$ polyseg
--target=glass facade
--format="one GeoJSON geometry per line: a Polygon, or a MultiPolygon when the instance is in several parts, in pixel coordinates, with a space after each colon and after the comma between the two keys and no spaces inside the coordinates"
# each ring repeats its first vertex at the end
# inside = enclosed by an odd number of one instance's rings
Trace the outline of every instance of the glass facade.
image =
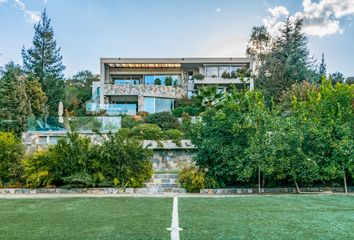
{"type": "Polygon", "coordinates": [[[171,111],[173,109],[174,101],[173,99],[160,98],[148,97],[144,97],[144,111],[151,113],[155,113],[167,111],[171,111]]]}
{"type": "Polygon", "coordinates": [[[233,72],[237,72],[237,70],[242,68],[242,66],[240,65],[221,65],[219,66],[206,66],[205,73],[206,77],[221,77],[224,72],[230,74],[233,72]]]}
{"type": "Polygon", "coordinates": [[[181,81],[181,76],[179,75],[145,75],[144,78],[144,82],[145,84],[154,85],[156,84],[156,80],[157,81],[161,84],[157,84],[160,85],[167,85],[166,82],[166,78],[167,80],[169,76],[170,77],[172,81],[171,80],[171,85],[180,85],[181,81]],[[160,81],[157,80],[158,78],[160,81]]]}
{"type": "Polygon", "coordinates": [[[107,104],[106,109],[108,115],[117,115],[121,114],[136,115],[137,105],[136,103],[115,103],[113,104],[107,104]]]}

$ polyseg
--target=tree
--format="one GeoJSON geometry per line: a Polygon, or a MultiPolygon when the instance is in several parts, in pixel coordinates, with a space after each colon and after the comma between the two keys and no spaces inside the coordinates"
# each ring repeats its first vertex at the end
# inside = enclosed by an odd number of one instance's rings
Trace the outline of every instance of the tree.
{"type": "Polygon", "coordinates": [[[325,75],[327,74],[326,71],[326,65],[324,57],[324,55],[322,52],[321,62],[319,67],[319,71],[320,79],[318,80],[322,81],[322,77],[326,77],[324,78],[328,77],[325,75]]]}
{"type": "Polygon", "coordinates": [[[342,83],[346,80],[345,79],[344,75],[340,72],[337,72],[330,74],[329,78],[331,79],[333,84],[335,85],[337,83],[342,83]]]}
{"type": "Polygon", "coordinates": [[[207,109],[216,105],[221,99],[223,95],[222,93],[218,92],[218,90],[216,86],[202,86],[199,90],[197,97],[196,95],[196,100],[199,107],[201,107],[205,109],[207,109]]]}
{"type": "Polygon", "coordinates": [[[259,73],[256,79],[256,86],[261,88],[265,93],[268,98],[274,97],[277,102],[282,91],[290,87],[292,84],[306,80],[311,81],[313,76],[311,68],[311,63],[309,55],[309,51],[307,45],[308,40],[302,31],[303,26],[301,18],[293,21],[288,19],[280,30],[280,34],[274,39],[270,53],[266,55],[264,62],[260,68],[259,73]]]}
{"type": "Polygon", "coordinates": [[[66,80],[65,96],[64,103],[65,108],[67,109],[70,115],[80,116],[85,115],[85,104],[91,97],[91,86],[93,81],[99,81],[99,76],[94,74],[88,70],[83,70],[85,71],[80,71],[71,78],[66,80]]]}
{"type": "Polygon", "coordinates": [[[54,32],[51,26],[51,20],[48,16],[45,9],[41,16],[39,23],[34,25],[34,30],[35,30],[32,47],[28,49],[23,48],[22,53],[24,69],[25,73],[33,73],[38,79],[48,98],[48,103],[52,103],[49,107],[50,114],[54,114],[57,110],[58,102],[60,102],[55,100],[62,100],[64,96],[64,89],[65,85],[63,80],[65,67],[62,62],[62,57],[60,53],[60,47],[58,48],[55,40],[54,39],[54,32]]]}
{"type": "Polygon", "coordinates": [[[345,81],[346,84],[354,84],[354,76],[350,76],[352,77],[347,77],[345,81]]]}
{"type": "Polygon", "coordinates": [[[46,112],[46,110],[45,105],[47,101],[47,97],[42,89],[41,85],[38,80],[34,75],[30,73],[26,78],[25,84],[26,90],[26,94],[29,100],[31,107],[32,112],[35,117],[44,117],[46,112]]]}
{"type": "Polygon", "coordinates": [[[272,40],[270,35],[265,26],[261,26],[257,27],[256,26],[252,28],[250,39],[248,42],[246,53],[248,57],[252,58],[254,62],[256,71],[257,72],[260,66],[263,64],[266,57],[269,52],[271,46],[271,42],[272,40]]]}
{"type": "Polygon", "coordinates": [[[0,129],[7,131],[13,131],[18,134],[23,131],[27,130],[27,117],[32,114],[31,109],[30,101],[26,95],[25,78],[22,74],[20,66],[17,65],[12,62],[5,65],[2,75],[3,76],[0,82],[0,129]]]}

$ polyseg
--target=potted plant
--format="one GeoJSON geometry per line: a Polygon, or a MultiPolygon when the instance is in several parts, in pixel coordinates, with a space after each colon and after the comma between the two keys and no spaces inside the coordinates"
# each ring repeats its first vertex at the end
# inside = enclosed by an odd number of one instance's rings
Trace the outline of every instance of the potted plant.
{"type": "Polygon", "coordinates": [[[172,80],[171,76],[167,76],[165,79],[165,85],[167,86],[171,86],[172,84],[172,80]]]}
{"type": "Polygon", "coordinates": [[[199,74],[196,74],[192,77],[197,80],[202,80],[206,77],[202,74],[198,73],[199,74]]]}
{"type": "Polygon", "coordinates": [[[158,78],[157,78],[154,80],[154,84],[157,85],[161,85],[161,80],[158,78]]]}

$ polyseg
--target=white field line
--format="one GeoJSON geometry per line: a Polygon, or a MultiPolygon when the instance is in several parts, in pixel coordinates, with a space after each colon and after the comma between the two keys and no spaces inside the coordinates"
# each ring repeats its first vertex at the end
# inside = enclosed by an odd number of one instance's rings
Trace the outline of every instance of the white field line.
{"type": "Polygon", "coordinates": [[[180,240],[179,231],[183,230],[180,228],[179,227],[178,207],[178,197],[175,196],[173,199],[173,203],[172,218],[171,228],[166,229],[170,231],[171,231],[171,240],[180,240]]]}

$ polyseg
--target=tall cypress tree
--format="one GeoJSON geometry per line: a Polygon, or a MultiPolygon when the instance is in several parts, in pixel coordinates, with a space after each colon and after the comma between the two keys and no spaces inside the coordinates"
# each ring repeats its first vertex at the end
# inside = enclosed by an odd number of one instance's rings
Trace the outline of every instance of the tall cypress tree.
{"type": "Polygon", "coordinates": [[[319,82],[321,82],[323,76],[326,77],[326,64],[325,62],[324,55],[322,52],[321,63],[319,67],[319,73],[320,77],[319,82]]]}
{"type": "Polygon", "coordinates": [[[28,49],[22,48],[22,54],[25,73],[33,73],[38,79],[48,99],[50,114],[55,114],[57,108],[58,102],[64,98],[64,90],[65,86],[64,81],[64,73],[65,67],[62,62],[62,57],[60,53],[60,47],[57,47],[56,41],[54,39],[54,32],[51,26],[51,20],[48,16],[45,9],[41,15],[41,19],[39,23],[34,25],[34,30],[35,30],[32,47],[28,49]]]}
{"type": "Polygon", "coordinates": [[[0,130],[13,131],[19,133],[27,129],[27,117],[32,115],[30,102],[26,94],[25,77],[22,75],[20,66],[17,65],[12,62],[6,64],[2,73],[3,77],[0,81],[0,130]]]}

